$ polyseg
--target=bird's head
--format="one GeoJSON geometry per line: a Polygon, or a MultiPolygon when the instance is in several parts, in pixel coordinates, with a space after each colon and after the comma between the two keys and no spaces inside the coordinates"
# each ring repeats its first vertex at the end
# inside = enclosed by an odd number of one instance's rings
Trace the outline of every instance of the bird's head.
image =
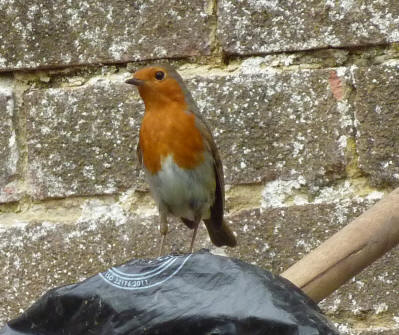
{"type": "Polygon", "coordinates": [[[181,78],[177,72],[171,67],[167,65],[152,65],[141,69],[134,73],[133,77],[125,81],[125,83],[137,86],[140,94],[147,108],[148,107],[166,104],[171,102],[178,103],[182,103],[186,104],[185,96],[187,91],[181,78]]]}

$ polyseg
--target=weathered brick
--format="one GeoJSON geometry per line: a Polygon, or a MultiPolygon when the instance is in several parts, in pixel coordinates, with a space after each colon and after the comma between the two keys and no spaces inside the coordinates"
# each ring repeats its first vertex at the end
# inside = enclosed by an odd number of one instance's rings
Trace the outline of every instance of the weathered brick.
{"type": "Polygon", "coordinates": [[[242,55],[323,48],[330,47],[343,47],[382,44],[390,42],[399,41],[399,3],[394,0],[372,1],[366,2],[361,0],[345,1],[320,1],[308,0],[299,2],[291,1],[266,1],[246,0],[242,1],[222,0],[218,2],[218,35],[225,53],[242,55]]]}
{"type": "MultiPolygon", "coordinates": [[[[331,78],[337,78],[335,71],[323,70],[280,71],[260,67],[262,59],[254,59],[245,63],[241,69],[231,74],[223,75],[198,76],[191,79],[188,84],[202,112],[209,121],[222,155],[227,183],[251,183],[263,180],[273,180],[277,178],[298,179],[301,184],[321,185],[343,177],[345,173],[346,160],[345,155],[347,140],[352,130],[352,119],[350,107],[342,94],[332,87],[331,78]]],[[[344,87],[345,78],[342,78],[341,83],[344,87]]]]}
{"type": "Polygon", "coordinates": [[[188,2],[182,0],[146,1],[84,1],[76,0],[66,1],[60,0],[48,2],[37,0],[27,2],[4,0],[0,2],[0,15],[3,27],[0,32],[0,71],[4,70],[113,62],[125,62],[135,60],[205,55],[210,53],[212,11],[210,2],[195,0],[188,2]]]}
{"type": "Polygon", "coordinates": [[[17,166],[19,158],[19,153],[17,145],[16,133],[14,120],[15,114],[15,106],[11,81],[6,80],[0,88],[0,203],[15,201],[20,198],[20,194],[18,190],[16,176],[17,178],[17,166]]]}
{"type": "Polygon", "coordinates": [[[131,86],[123,84],[121,79],[121,83],[114,83],[107,81],[99,81],[94,84],[77,88],[59,88],[44,90],[29,91],[24,96],[24,108],[27,118],[28,174],[28,178],[34,198],[64,197],[74,195],[113,194],[137,184],[138,166],[136,155],[136,146],[138,139],[138,130],[142,113],[142,106],[131,86]]]}
{"type": "MultiPolygon", "coordinates": [[[[244,66],[240,71],[227,75],[197,76],[186,80],[202,112],[213,130],[225,167],[226,182],[230,184],[250,183],[279,178],[298,179],[301,185],[308,184],[309,188],[317,187],[341,178],[345,175],[346,159],[345,155],[347,138],[352,130],[350,107],[332,87],[331,78],[333,71],[325,70],[309,70],[289,72],[264,71],[258,65],[251,67],[244,66]]],[[[104,194],[117,192],[137,184],[137,164],[135,150],[143,106],[135,89],[122,83],[122,78],[120,83],[113,83],[106,80],[77,88],[65,88],[31,91],[24,95],[24,107],[27,114],[28,162],[29,178],[34,198],[62,197],[70,195],[104,194]]]]}
{"type": "Polygon", "coordinates": [[[355,111],[357,134],[357,144],[360,166],[366,173],[370,175],[373,183],[379,186],[388,185],[395,186],[399,185],[399,78],[399,63],[394,63],[390,65],[376,66],[365,68],[357,68],[354,72],[354,83],[356,90],[355,107],[355,111]]]}

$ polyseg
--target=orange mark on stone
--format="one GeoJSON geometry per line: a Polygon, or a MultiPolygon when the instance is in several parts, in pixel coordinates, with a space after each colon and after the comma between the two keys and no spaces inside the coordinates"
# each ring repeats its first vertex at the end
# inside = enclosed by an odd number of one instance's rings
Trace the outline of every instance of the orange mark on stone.
{"type": "Polygon", "coordinates": [[[3,192],[10,195],[14,193],[15,193],[15,189],[12,187],[10,187],[6,186],[3,191],[5,191],[3,192]]]}
{"type": "Polygon", "coordinates": [[[336,100],[342,100],[344,94],[343,89],[343,85],[341,80],[337,75],[336,71],[330,71],[329,83],[330,85],[331,90],[336,100]]]}

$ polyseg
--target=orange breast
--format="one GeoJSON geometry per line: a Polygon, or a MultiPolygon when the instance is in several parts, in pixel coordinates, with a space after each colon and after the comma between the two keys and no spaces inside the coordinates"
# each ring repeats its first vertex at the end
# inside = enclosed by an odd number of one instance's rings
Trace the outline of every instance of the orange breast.
{"type": "Polygon", "coordinates": [[[161,168],[162,159],[169,155],[173,155],[174,161],[179,167],[187,169],[193,169],[204,160],[204,143],[200,132],[195,124],[195,116],[184,111],[185,107],[177,104],[170,104],[160,110],[146,110],[142,123],[140,134],[140,146],[145,167],[153,174],[157,173],[161,168]]]}

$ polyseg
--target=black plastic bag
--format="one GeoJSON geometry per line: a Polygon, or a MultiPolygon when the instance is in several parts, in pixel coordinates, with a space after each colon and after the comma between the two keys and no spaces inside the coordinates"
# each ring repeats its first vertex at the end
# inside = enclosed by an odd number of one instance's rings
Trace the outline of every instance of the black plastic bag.
{"type": "Polygon", "coordinates": [[[9,323],[0,331],[2,335],[43,334],[49,335],[112,334],[151,334],[168,335],[185,334],[196,335],[259,334],[299,335],[338,334],[313,302],[296,287],[286,280],[254,266],[235,259],[215,255],[203,250],[193,254],[175,256],[173,255],[151,260],[134,260],[88,279],[80,283],[50,290],[22,315],[9,323]]]}

